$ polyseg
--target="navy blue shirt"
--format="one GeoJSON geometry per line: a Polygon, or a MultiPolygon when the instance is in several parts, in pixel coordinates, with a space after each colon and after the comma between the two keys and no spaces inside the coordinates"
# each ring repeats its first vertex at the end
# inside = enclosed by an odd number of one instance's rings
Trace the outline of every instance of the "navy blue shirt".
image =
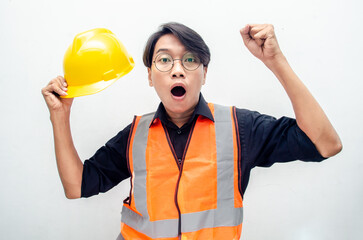
{"type": "MultiPolygon", "coordinates": [[[[284,117],[277,119],[271,116],[261,114],[255,111],[237,108],[236,111],[241,147],[241,160],[240,164],[241,170],[241,184],[240,188],[243,194],[247,186],[251,169],[256,166],[263,167],[268,167],[277,162],[287,162],[295,160],[310,161],[318,162],[324,160],[308,137],[298,126],[295,119],[284,117]]],[[[98,193],[107,191],[122,181],[130,176],[127,165],[126,158],[127,143],[130,132],[131,123],[121,131],[96,152],[94,156],[84,162],[81,192],[81,197],[89,197],[98,193]]],[[[183,154],[189,133],[193,124],[199,115],[206,117],[213,121],[213,116],[207,104],[202,94],[190,120],[180,128],[176,126],[173,122],[169,121],[166,111],[161,102],[155,114],[154,119],[158,118],[167,129],[178,159],[181,159],[183,154]]]]}

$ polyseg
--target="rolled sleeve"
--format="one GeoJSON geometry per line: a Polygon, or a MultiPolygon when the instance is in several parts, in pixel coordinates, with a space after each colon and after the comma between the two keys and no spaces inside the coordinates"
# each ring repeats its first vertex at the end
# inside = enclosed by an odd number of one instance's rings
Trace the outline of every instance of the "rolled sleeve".
{"type": "Polygon", "coordinates": [[[309,138],[299,127],[296,123],[296,121],[295,120],[295,125],[292,129],[292,133],[289,134],[287,139],[288,143],[289,150],[294,159],[296,159],[308,162],[319,162],[326,159],[319,153],[315,146],[309,138]]]}
{"type": "Polygon", "coordinates": [[[130,176],[128,169],[126,157],[126,152],[128,136],[130,131],[130,124],[120,132],[103,146],[89,159],[84,162],[83,172],[82,176],[81,197],[89,197],[109,190],[125,179],[130,176]]]}

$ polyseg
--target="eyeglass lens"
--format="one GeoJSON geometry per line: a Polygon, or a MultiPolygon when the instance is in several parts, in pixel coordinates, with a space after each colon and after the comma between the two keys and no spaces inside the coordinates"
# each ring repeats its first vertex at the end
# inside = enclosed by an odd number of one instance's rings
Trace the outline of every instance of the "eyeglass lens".
{"type": "Polygon", "coordinates": [[[181,60],[181,62],[184,68],[190,71],[196,70],[199,66],[200,65],[200,61],[195,55],[191,53],[187,53],[181,58],[183,59],[173,59],[169,54],[165,53],[161,53],[156,57],[155,61],[155,65],[158,70],[163,71],[168,71],[172,69],[175,60],[181,60]]]}

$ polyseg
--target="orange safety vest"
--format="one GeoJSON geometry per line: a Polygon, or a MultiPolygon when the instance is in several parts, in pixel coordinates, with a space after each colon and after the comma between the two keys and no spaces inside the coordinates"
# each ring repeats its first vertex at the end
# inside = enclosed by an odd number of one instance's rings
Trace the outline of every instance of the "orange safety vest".
{"type": "Polygon", "coordinates": [[[240,149],[238,129],[234,107],[226,107],[209,103],[208,105],[214,117],[214,121],[199,115],[190,132],[181,163],[179,163],[169,137],[167,130],[157,118],[152,124],[154,113],[135,117],[130,132],[127,154],[129,167],[131,175],[131,186],[130,197],[124,201],[121,223],[121,233],[117,239],[156,239],[163,240],[194,239],[219,239],[223,240],[240,239],[242,227],[243,210],[242,197],[239,187],[239,171],[240,149]]]}

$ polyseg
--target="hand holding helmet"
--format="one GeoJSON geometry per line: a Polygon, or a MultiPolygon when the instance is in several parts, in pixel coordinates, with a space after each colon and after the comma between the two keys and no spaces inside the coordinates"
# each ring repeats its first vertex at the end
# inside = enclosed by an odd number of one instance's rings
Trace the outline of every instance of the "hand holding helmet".
{"type": "Polygon", "coordinates": [[[71,106],[73,101],[73,98],[63,99],[64,98],[59,98],[59,96],[66,96],[68,90],[67,86],[67,82],[65,80],[62,76],[58,76],[50,81],[47,85],[47,86],[42,89],[42,93],[50,112],[58,112],[60,111],[65,112],[69,112],[71,106]]]}
{"type": "Polygon", "coordinates": [[[64,73],[64,78],[59,76],[51,80],[46,87],[41,90],[50,112],[62,110],[69,111],[72,101],[68,101],[62,98],[72,98],[96,93],[108,87],[118,79],[131,71],[134,66],[133,58],[128,54],[126,49],[123,45],[111,31],[103,28],[97,28],[77,34],[65,54],[63,63],[64,73]]]}

